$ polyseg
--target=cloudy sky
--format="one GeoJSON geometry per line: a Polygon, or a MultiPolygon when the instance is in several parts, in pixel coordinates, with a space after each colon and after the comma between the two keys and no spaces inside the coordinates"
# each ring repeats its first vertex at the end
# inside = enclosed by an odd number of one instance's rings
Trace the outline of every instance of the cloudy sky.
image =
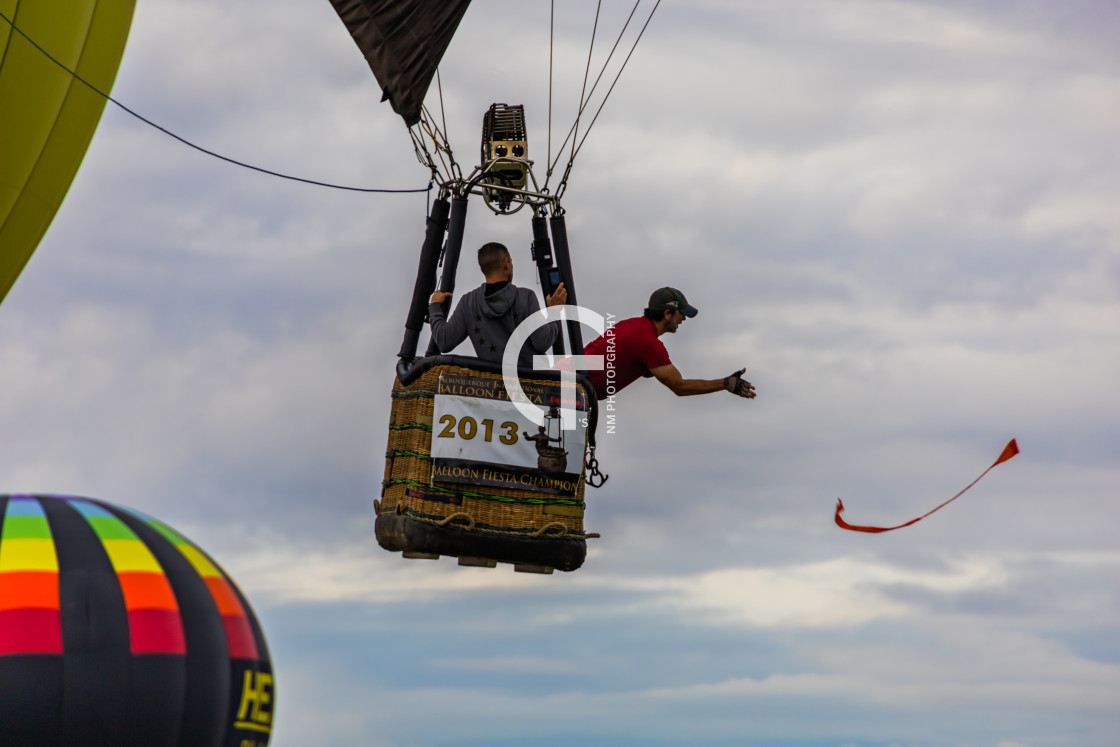
{"type": "MultiPolygon", "coordinates": [[[[605,314],[636,316],[653,288],[675,284],[701,312],[665,343],[686,377],[717,378],[745,365],[760,397],[750,403],[722,393],[680,400],[654,381],[639,381],[622,395],[615,434],[601,436],[600,458],[611,481],[588,495],[587,530],[601,533],[581,571],[544,577],[402,559],[376,547],[371,502],[379,493],[393,369],[423,233],[427,196],[348,193],[275,179],[201,155],[110,106],[65,204],[0,313],[0,492],[66,492],[109,500],[159,516],[211,552],[247,593],[268,636],[278,680],[274,746],[469,747],[527,745],[783,745],[801,747],[1100,747],[1120,735],[1120,160],[1120,6],[1109,0],[1004,3],[867,0],[694,0],[662,4],[576,162],[565,201],[580,301],[605,314]],[[1013,436],[1023,451],[946,509],[912,527],[880,536],[842,532],[831,520],[839,496],[852,523],[896,524],[928,511],[980,475],[1013,436]]],[[[140,0],[114,96],[181,136],[236,159],[298,176],[359,187],[422,188],[428,181],[405,132],[328,2],[140,0]]],[[[474,166],[482,112],[495,100],[527,106],[531,155],[543,165],[548,147],[548,4],[475,0],[445,58],[441,76],[449,131],[461,163],[474,166]]],[[[557,12],[552,151],[574,117],[595,12],[594,3],[565,1],[557,12]]],[[[473,202],[465,248],[498,238],[528,267],[529,217],[497,217],[473,202]]],[[[607,2],[595,58],[600,61],[631,6],[607,2]]],[[[461,288],[478,281],[464,262],[461,288]]]]}

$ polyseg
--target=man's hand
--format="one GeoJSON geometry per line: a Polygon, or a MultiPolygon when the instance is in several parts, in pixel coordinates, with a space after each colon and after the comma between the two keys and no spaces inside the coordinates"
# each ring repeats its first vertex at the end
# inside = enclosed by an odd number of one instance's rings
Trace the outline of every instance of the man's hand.
{"type": "Polygon", "coordinates": [[[756,398],[756,393],[753,385],[749,382],[741,378],[742,374],[746,372],[744,368],[724,378],[724,389],[738,396],[750,399],[756,398]]]}
{"type": "Polygon", "coordinates": [[[452,297],[452,293],[436,290],[431,297],[430,303],[442,303],[452,297]]]}
{"type": "Polygon", "coordinates": [[[546,297],[546,307],[561,306],[566,304],[567,298],[567,292],[562,281],[553,293],[546,297]]]}

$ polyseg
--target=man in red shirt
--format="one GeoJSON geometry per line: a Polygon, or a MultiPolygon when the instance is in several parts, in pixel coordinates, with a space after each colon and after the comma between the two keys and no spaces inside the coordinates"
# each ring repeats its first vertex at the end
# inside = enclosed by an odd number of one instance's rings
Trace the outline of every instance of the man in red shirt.
{"type": "Polygon", "coordinates": [[[685,379],[671,361],[664,345],[658,338],[665,333],[675,333],[684,319],[695,317],[698,312],[678,289],[667,287],[656,290],[651,296],[643,316],[620,321],[585,347],[584,355],[603,355],[604,369],[586,372],[600,399],[606,399],[643,376],[653,376],[679,396],[704,394],[725,390],[750,400],[756,396],[754,386],[741,378],[745,368],[719,380],[685,379]]]}

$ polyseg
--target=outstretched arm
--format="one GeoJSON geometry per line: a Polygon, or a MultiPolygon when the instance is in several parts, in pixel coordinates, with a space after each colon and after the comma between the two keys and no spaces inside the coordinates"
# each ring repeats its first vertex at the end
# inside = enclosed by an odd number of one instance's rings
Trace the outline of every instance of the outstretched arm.
{"type": "Polygon", "coordinates": [[[653,376],[677,395],[682,396],[705,394],[725,390],[746,398],[752,398],[756,397],[754,387],[740,378],[745,369],[739,371],[726,378],[709,380],[695,379],[684,379],[677,368],[672,363],[651,369],[653,376]]]}
{"type": "Polygon", "coordinates": [[[651,369],[653,376],[677,395],[682,396],[705,394],[720,391],[724,388],[722,379],[707,380],[697,379],[684,379],[678,369],[672,363],[651,369]]]}

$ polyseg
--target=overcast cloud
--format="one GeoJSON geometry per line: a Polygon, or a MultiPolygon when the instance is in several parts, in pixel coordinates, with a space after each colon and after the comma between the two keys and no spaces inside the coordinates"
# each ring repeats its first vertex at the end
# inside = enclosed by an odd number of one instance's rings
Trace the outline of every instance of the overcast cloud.
{"type": "MultiPolygon", "coordinates": [[[[622,393],[616,433],[600,435],[600,459],[611,481],[588,495],[587,529],[600,533],[581,571],[542,577],[402,559],[375,546],[371,501],[379,495],[393,369],[424,230],[427,195],[365,195],[282,181],[203,156],[109,106],[82,168],[50,231],[0,310],[0,491],[69,493],[106,499],[158,516],[209,551],[241,585],[266,630],[278,679],[274,746],[478,747],[496,745],[785,745],[801,747],[1100,747],[1120,739],[1120,187],[1120,6],[1109,0],[998,3],[867,0],[706,1],[663,3],[577,159],[565,199],[580,303],[621,318],[639,314],[653,288],[674,284],[701,310],[665,343],[686,377],[717,378],[746,365],[759,399],[679,398],[643,379],[622,393]],[[879,536],[842,532],[831,521],[837,496],[852,523],[896,524],[926,512],[980,475],[1013,436],[1023,451],[946,509],[907,529],[879,536]]],[[[361,187],[422,188],[428,182],[404,130],[328,2],[140,0],[114,96],[179,135],[231,157],[302,177],[361,187]]],[[[525,103],[539,177],[548,152],[548,5],[475,0],[440,69],[444,104],[456,156],[473,167],[482,114],[491,102],[525,103]]],[[[552,153],[574,116],[595,8],[585,1],[557,4],[552,153]]],[[[494,237],[512,247],[520,283],[530,285],[528,216],[495,217],[478,201],[469,214],[465,252],[494,237]]],[[[606,3],[596,60],[621,26],[630,4],[606,3]]],[[[478,281],[464,260],[459,288],[478,281]]]]}

